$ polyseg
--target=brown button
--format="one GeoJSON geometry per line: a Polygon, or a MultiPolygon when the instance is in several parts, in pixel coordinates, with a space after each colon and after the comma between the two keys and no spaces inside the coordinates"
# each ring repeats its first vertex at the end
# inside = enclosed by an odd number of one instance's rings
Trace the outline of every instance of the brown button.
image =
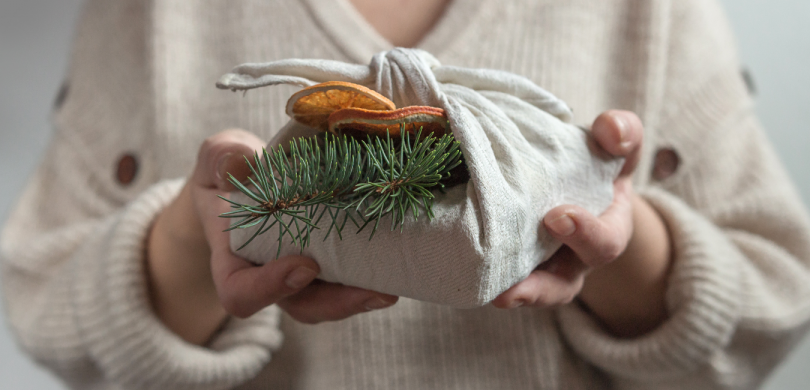
{"type": "Polygon", "coordinates": [[[137,174],[138,170],[138,161],[133,154],[124,154],[119,160],[117,165],[117,169],[116,176],[117,180],[120,184],[125,186],[131,184],[134,180],[137,174]]]}
{"type": "Polygon", "coordinates": [[[68,83],[64,82],[60,88],[55,99],[54,104],[54,110],[58,111],[63,105],[68,96],[70,87],[68,83]]]}
{"type": "Polygon", "coordinates": [[[672,148],[665,148],[660,150],[656,153],[652,175],[657,180],[663,180],[668,178],[676,172],[680,163],[680,159],[677,153],[672,148]]]}
{"type": "Polygon", "coordinates": [[[753,76],[748,68],[743,68],[741,72],[742,73],[742,77],[746,85],[748,91],[751,96],[757,96],[757,87],[753,76]]]}

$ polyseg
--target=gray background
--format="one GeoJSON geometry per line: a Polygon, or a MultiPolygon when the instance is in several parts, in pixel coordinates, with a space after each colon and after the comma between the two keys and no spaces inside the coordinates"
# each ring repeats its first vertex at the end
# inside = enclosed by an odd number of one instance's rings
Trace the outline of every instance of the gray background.
{"type": "MultiPolygon", "coordinates": [[[[1,0],[0,6],[0,134],[0,221],[5,220],[14,200],[34,168],[50,135],[48,120],[51,106],[66,68],[68,50],[74,23],[79,11],[81,0],[1,0]]],[[[810,0],[723,0],[739,40],[742,59],[753,75],[758,89],[758,110],[763,123],[801,193],[806,204],[810,203],[810,70],[810,0]]],[[[5,326],[0,326],[0,389],[31,390],[61,389],[58,382],[20,353],[5,326]]],[[[803,343],[767,382],[766,389],[807,389],[810,384],[810,338],[803,343]]]]}

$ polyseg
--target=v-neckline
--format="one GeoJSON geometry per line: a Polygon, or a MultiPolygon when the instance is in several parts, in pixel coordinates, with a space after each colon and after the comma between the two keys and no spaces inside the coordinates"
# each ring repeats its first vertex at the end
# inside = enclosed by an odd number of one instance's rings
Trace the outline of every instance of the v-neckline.
{"type": "MultiPolygon", "coordinates": [[[[316,21],[333,40],[335,45],[354,62],[362,64],[368,63],[372,56],[378,52],[390,50],[395,47],[372,26],[348,0],[304,0],[316,21]]],[[[435,56],[439,56],[452,45],[454,40],[463,33],[464,29],[473,24],[471,20],[481,8],[479,0],[453,0],[447,6],[443,13],[434,26],[421,40],[415,47],[429,52],[435,56]]]]}

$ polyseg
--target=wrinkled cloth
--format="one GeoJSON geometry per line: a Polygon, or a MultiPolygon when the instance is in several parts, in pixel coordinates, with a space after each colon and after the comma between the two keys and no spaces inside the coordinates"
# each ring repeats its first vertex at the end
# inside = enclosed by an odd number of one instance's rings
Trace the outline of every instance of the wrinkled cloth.
{"type": "MultiPolygon", "coordinates": [[[[621,167],[622,159],[607,159],[589,148],[587,131],[571,125],[572,113],[566,104],[525,77],[504,71],[443,66],[430,54],[421,50],[397,48],[374,56],[368,66],[325,60],[285,60],[264,64],[244,64],[222,77],[217,85],[222,89],[244,90],[281,84],[293,84],[305,87],[328,81],[344,81],[364,85],[391,99],[399,107],[418,105],[440,107],[446,111],[453,134],[460,141],[471,179],[465,186],[458,186],[437,197],[434,206],[435,218],[408,218],[403,229],[389,229],[391,218],[384,218],[371,241],[367,232],[352,234],[350,226],[341,236],[332,233],[324,240],[327,229],[314,230],[310,244],[302,253],[316,260],[321,268],[320,279],[431,302],[461,307],[484,305],[525,277],[541,262],[549,258],[561,245],[543,228],[542,219],[553,207],[565,204],[578,205],[597,215],[606,209],[613,199],[612,184],[621,167]]],[[[278,224],[244,248],[237,251],[259,227],[231,231],[231,248],[241,256],[260,264],[275,259],[278,247],[278,229],[278,224]]],[[[274,146],[290,138],[290,134],[306,133],[300,124],[294,122],[287,125],[270,144],[274,146]]],[[[285,239],[280,255],[301,253],[300,248],[285,239]]],[[[245,195],[234,193],[233,199],[251,203],[245,195]]]]}

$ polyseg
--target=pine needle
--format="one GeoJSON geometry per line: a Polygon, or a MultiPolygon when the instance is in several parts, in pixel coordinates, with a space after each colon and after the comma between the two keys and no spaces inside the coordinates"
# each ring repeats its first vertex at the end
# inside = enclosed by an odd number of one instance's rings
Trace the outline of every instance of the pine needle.
{"type": "Polygon", "coordinates": [[[350,219],[359,233],[369,224],[373,225],[369,240],[373,237],[383,217],[391,216],[391,231],[399,225],[401,230],[409,214],[418,219],[422,208],[429,219],[433,218],[434,189],[444,190],[442,181],[450,177],[450,171],[464,162],[460,145],[449,133],[438,139],[431,134],[422,138],[421,129],[415,137],[403,130],[397,143],[389,135],[361,140],[345,136],[326,135],[292,140],[286,150],[281,146],[254,154],[252,162],[246,158],[251,174],[245,185],[229,174],[228,181],[255,203],[245,204],[221,197],[230,204],[232,211],[221,214],[220,217],[237,219],[226,231],[259,227],[239,249],[243,248],[277,224],[279,228],[277,257],[280,253],[285,236],[302,251],[310,244],[312,231],[325,219],[328,226],[324,240],[335,230],[341,240],[347,223],[350,219]]]}

